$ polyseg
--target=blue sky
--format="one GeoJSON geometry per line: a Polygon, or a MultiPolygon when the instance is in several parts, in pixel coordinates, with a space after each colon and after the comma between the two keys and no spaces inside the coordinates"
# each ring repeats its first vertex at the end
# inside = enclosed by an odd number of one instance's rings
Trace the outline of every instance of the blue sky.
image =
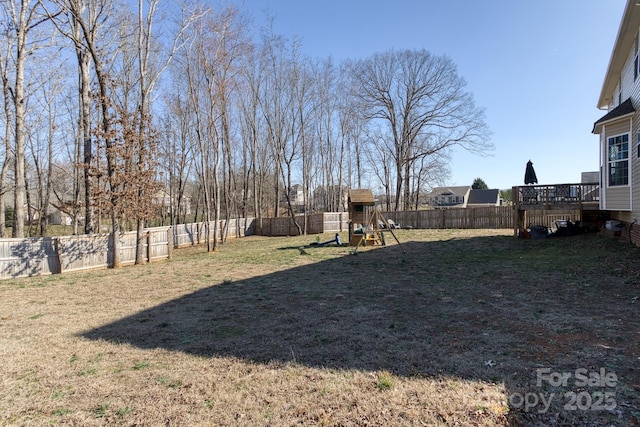
{"type": "Polygon", "coordinates": [[[257,26],[264,26],[267,9],[275,18],[274,31],[289,38],[296,37],[301,41],[304,54],[312,58],[355,59],[391,49],[425,49],[435,54],[446,54],[457,64],[459,73],[468,83],[467,89],[473,94],[477,105],[484,108],[495,148],[491,156],[481,157],[458,150],[453,153],[449,185],[469,185],[479,176],[492,188],[509,188],[514,185],[522,185],[526,162],[533,161],[540,184],[579,182],[581,172],[598,170],[598,138],[590,132],[594,122],[604,114],[596,105],[626,0],[538,0],[534,1],[506,0],[470,1],[414,0],[243,0],[237,4],[252,16],[257,26]]]}

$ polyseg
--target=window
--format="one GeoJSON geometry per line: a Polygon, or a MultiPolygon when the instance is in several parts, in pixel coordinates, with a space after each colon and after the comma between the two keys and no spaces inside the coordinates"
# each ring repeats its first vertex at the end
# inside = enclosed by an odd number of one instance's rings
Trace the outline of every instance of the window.
{"type": "Polygon", "coordinates": [[[629,171],[628,133],[614,137],[608,138],[608,144],[609,186],[615,186],[628,185],[629,171]]]}

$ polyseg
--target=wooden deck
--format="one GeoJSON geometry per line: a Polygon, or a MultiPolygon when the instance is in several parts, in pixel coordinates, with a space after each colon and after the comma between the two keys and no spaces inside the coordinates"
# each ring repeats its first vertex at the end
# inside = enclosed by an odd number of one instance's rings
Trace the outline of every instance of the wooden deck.
{"type": "Polygon", "coordinates": [[[541,185],[513,186],[512,191],[513,203],[519,210],[538,209],[574,209],[599,210],[599,196],[600,192],[598,183],[582,183],[580,184],[563,184],[541,185]]]}
{"type": "Polygon", "coordinates": [[[581,221],[587,212],[595,214],[599,211],[599,200],[600,192],[599,183],[580,183],[574,184],[530,185],[512,187],[512,196],[514,208],[514,234],[534,224],[529,224],[527,218],[527,212],[535,211],[536,216],[542,213],[552,217],[559,217],[560,212],[564,212],[581,221]]]}

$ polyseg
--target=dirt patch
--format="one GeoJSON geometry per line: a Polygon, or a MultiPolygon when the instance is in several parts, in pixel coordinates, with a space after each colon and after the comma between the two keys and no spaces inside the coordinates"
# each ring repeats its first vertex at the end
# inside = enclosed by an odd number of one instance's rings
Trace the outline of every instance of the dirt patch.
{"type": "Polygon", "coordinates": [[[5,425],[137,425],[294,425],[632,425],[640,416],[640,321],[638,313],[640,295],[638,249],[594,235],[529,241],[514,239],[510,230],[398,231],[405,253],[396,245],[361,248],[355,255],[349,247],[300,248],[314,241],[314,237],[278,238],[254,237],[227,242],[217,254],[204,254],[202,247],[177,250],[172,261],[122,269],[15,280],[0,283],[0,371],[5,392],[0,397],[0,422],[5,425]],[[615,381],[596,382],[595,375],[615,375],[615,381]],[[565,383],[553,381],[561,375],[569,375],[565,383]]]}

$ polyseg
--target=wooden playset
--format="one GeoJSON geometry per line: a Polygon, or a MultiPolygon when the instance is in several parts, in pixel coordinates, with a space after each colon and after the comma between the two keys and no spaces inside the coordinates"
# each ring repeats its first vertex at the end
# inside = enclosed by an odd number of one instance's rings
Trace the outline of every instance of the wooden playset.
{"type": "Polygon", "coordinates": [[[348,204],[349,202],[349,245],[357,247],[371,245],[386,245],[384,232],[391,232],[396,241],[400,244],[392,228],[387,220],[383,216],[376,206],[374,195],[370,189],[351,189],[349,192],[348,204]]]}

